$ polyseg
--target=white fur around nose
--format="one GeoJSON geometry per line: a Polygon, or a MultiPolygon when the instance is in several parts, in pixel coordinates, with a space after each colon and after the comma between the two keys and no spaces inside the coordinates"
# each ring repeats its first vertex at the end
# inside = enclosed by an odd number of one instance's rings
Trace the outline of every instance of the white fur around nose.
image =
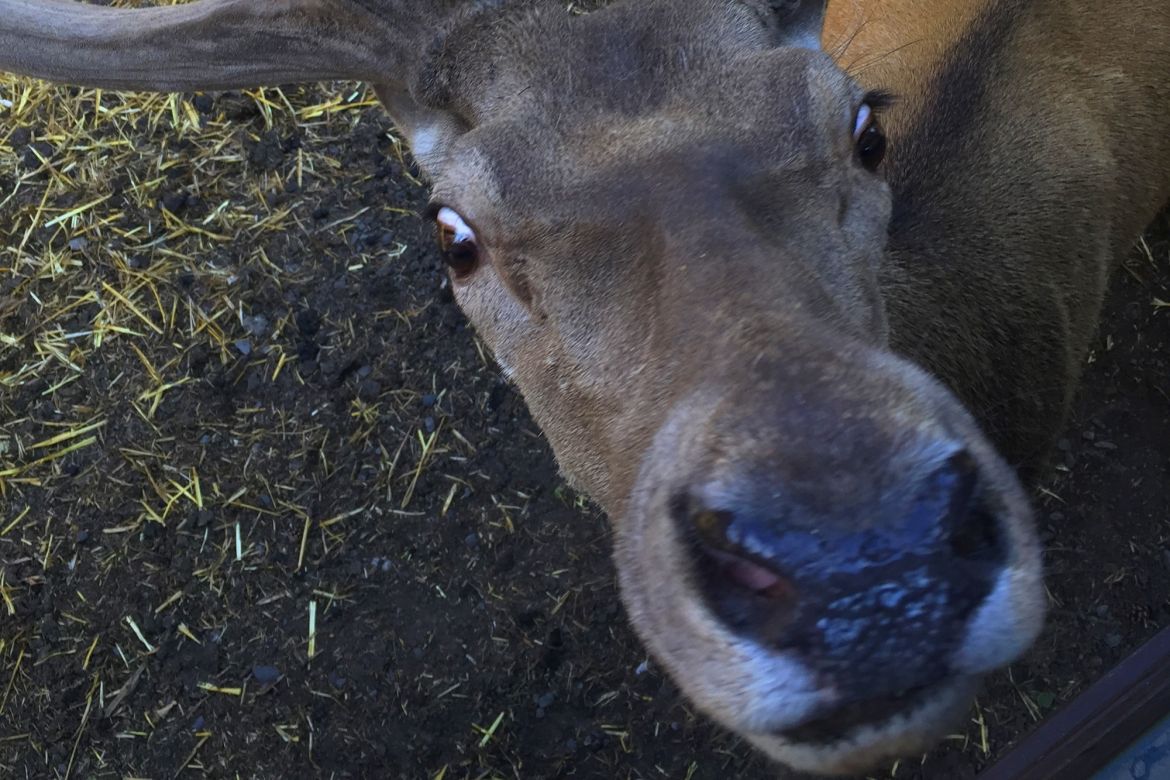
{"type": "Polygon", "coordinates": [[[1042,592],[1041,567],[1017,565],[1002,570],[992,590],[970,621],[965,639],[953,660],[953,666],[963,673],[975,675],[985,673],[1011,662],[1024,653],[1038,637],[1043,625],[1044,599],[1034,597],[1037,591],[1042,592]]]}
{"type": "Polygon", "coordinates": [[[741,705],[736,726],[749,733],[768,733],[794,727],[804,722],[825,707],[834,704],[835,692],[820,687],[813,672],[793,654],[765,647],[750,639],[734,635],[713,623],[705,607],[696,599],[685,606],[681,613],[682,622],[689,624],[691,632],[716,632],[721,634],[727,663],[709,669],[707,674],[679,681],[686,692],[701,704],[724,700],[729,690],[734,690],[741,705]]]}

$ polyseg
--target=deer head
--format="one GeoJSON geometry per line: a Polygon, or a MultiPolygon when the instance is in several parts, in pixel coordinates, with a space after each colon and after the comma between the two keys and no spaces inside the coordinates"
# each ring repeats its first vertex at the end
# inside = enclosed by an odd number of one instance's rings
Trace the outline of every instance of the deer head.
{"type": "Polygon", "coordinates": [[[887,309],[915,304],[878,286],[892,197],[881,174],[883,97],[863,91],[819,46],[824,4],[818,0],[633,0],[580,16],[556,2],[355,0],[212,0],[141,11],[105,9],[56,0],[0,0],[0,67],[68,82],[149,90],[205,89],[345,77],[372,81],[433,184],[432,214],[459,303],[524,396],[569,478],[613,517],[621,591],[634,627],[684,692],[709,715],[782,762],[817,772],[857,770],[885,757],[924,748],[965,708],[978,677],[1018,656],[1036,636],[1044,613],[1039,557],[1026,498],[1016,478],[950,390],[889,348],[887,309]]]}

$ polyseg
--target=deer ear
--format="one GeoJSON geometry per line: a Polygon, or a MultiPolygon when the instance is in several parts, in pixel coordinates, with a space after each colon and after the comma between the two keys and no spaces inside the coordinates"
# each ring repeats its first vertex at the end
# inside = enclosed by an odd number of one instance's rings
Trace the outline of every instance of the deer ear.
{"type": "Polygon", "coordinates": [[[767,0],[767,4],[776,21],[779,43],[783,45],[818,50],[822,49],[821,38],[826,10],[827,0],[767,0]]]}

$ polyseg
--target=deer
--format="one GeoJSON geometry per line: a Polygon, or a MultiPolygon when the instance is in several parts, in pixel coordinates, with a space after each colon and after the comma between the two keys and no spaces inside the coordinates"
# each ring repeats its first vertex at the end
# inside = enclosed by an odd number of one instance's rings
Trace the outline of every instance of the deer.
{"type": "Polygon", "coordinates": [[[621,596],[634,630],[688,699],[704,713],[782,765],[821,774],[856,772],[928,748],[966,711],[982,677],[1023,655],[1042,629],[1046,608],[1041,551],[1027,495],[1068,412],[1112,272],[1170,195],[1170,3],[1152,0],[625,0],[582,11],[551,0],[202,0],[183,5],[129,9],[58,0],[0,0],[0,70],[85,86],[124,90],[197,91],[340,79],[370,83],[432,186],[428,210],[458,303],[527,403],[569,481],[610,515],[621,596]]]}

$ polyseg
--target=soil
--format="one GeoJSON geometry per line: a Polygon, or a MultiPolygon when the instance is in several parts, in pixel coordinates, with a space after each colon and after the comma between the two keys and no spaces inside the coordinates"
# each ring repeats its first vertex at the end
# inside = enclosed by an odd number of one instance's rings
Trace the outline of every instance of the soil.
{"type": "MultiPolygon", "coordinates": [[[[452,301],[426,225],[414,214],[425,198],[397,151],[388,121],[363,93],[309,88],[135,102],[83,91],[34,91],[30,107],[0,113],[0,313],[0,547],[0,774],[5,777],[478,778],[775,778],[775,769],[693,710],[633,637],[617,596],[607,520],[560,481],[548,446],[452,301]],[[313,113],[339,94],[345,104],[313,113]]],[[[1036,503],[1046,546],[1051,613],[1047,632],[1027,658],[989,680],[969,723],[922,761],[905,761],[875,777],[968,778],[1170,620],[1170,306],[1168,220],[1164,217],[1117,278],[1073,417],[1036,503]]],[[[2,98],[33,87],[0,81],[2,98]]]]}

